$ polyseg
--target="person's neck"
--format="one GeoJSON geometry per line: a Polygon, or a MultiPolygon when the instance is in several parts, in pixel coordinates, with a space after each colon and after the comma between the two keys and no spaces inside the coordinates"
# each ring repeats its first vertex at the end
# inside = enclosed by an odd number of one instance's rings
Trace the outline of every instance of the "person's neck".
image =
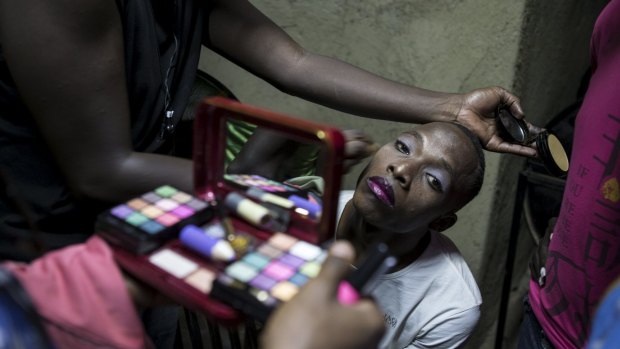
{"type": "MultiPolygon", "coordinates": [[[[363,223],[362,231],[366,232],[365,236],[373,236],[387,244],[393,256],[398,260],[397,264],[389,272],[394,272],[400,270],[414,262],[424,251],[428,245],[431,237],[430,231],[424,230],[418,232],[402,233],[397,233],[385,231],[367,223],[363,223]]],[[[376,241],[365,241],[361,242],[365,249],[376,241]]]]}

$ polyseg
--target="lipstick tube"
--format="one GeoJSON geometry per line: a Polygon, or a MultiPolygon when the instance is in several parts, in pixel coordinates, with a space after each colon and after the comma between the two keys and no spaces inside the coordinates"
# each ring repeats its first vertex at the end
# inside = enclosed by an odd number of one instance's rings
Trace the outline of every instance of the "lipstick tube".
{"type": "Polygon", "coordinates": [[[274,204],[286,209],[289,209],[295,206],[294,202],[290,200],[264,191],[254,187],[250,187],[246,192],[249,196],[257,199],[262,201],[262,202],[274,204]]]}
{"type": "Polygon", "coordinates": [[[209,235],[200,227],[191,224],[184,227],[180,232],[179,239],[182,244],[192,250],[204,256],[216,261],[231,261],[235,259],[235,253],[232,247],[227,240],[209,235]]]}
{"type": "Polygon", "coordinates": [[[303,209],[307,211],[310,217],[314,218],[318,217],[321,213],[322,208],[321,205],[312,202],[308,200],[297,195],[290,195],[289,200],[293,202],[296,207],[303,209]]]}
{"type": "Polygon", "coordinates": [[[369,254],[359,267],[348,275],[339,285],[338,294],[338,298],[341,304],[348,305],[355,304],[362,296],[367,295],[373,290],[377,283],[377,279],[396,264],[396,258],[390,255],[388,246],[383,243],[379,243],[372,246],[369,254]]]}
{"type": "Polygon", "coordinates": [[[263,206],[251,200],[236,192],[231,192],[225,197],[224,204],[226,208],[236,213],[240,217],[252,224],[259,227],[268,226],[273,219],[270,210],[263,206]]]}

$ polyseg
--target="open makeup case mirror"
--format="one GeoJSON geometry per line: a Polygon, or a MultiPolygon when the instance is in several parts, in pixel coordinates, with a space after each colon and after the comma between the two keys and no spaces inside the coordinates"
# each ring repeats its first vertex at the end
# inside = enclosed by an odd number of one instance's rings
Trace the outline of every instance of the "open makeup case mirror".
{"type": "MultiPolygon", "coordinates": [[[[291,210],[287,233],[308,242],[319,244],[332,238],[336,223],[336,212],[342,174],[342,166],[344,154],[344,137],[339,129],[329,126],[247,105],[220,97],[215,97],[208,100],[199,107],[195,123],[194,142],[194,167],[195,195],[217,207],[222,207],[221,203],[229,192],[244,192],[245,196],[267,194],[294,201],[294,205],[291,210]],[[283,159],[276,160],[275,169],[268,169],[269,174],[253,169],[238,171],[229,166],[231,156],[252,158],[252,140],[242,146],[238,154],[231,154],[236,135],[257,125],[261,132],[268,132],[280,142],[285,141],[279,153],[285,153],[283,159]]],[[[261,238],[267,237],[279,228],[253,229],[247,227],[261,238]]],[[[261,167],[263,159],[259,159],[257,167],[261,167]]]]}
{"type": "Polygon", "coordinates": [[[344,153],[344,137],[339,129],[329,126],[247,105],[219,96],[202,101],[197,110],[194,128],[194,193],[186,193],[169,186],[163,186],[102,213],[97,219],[97,232],[111,243],[116,259],[124,269],[185,307],[200,311],[222,324],[237,325],[244,317],[242,313],[263,321],[277,305],[291,298],[304,283],[317,274],[326,253],[321,244],[332,239],[335,227],[344,153]],[[282,144],[278,155],[257,161],[253,140],[243,138],[255,132],[265,132],[282,144]],[[239,159],[249,160],[240,165],[239,159]]]}

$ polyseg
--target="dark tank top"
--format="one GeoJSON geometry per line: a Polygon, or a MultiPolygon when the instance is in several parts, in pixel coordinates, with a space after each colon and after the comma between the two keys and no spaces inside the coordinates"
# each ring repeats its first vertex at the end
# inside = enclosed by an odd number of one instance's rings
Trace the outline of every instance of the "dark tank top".
{"type": "MultiPolygon", "coordinates": [[[[172,153],[171,138],[188,102],[197,69],[201,46],[203,11],[197,0],[173,0],[163,1],[141,0],[116,0],[123,25],[127,82],[131,112],[131,127],[134,149],[138,151],[165,153],[172,153]]],[[[37,251],[29,254],[15,247],[22,241],[33,238],[33,227],[37,230],[36,239],[46,249],[51,249],[82,241],[92,234],[94,216],[104,208],[92,203],[77,203],[70,193],[52,158],[34,124],[34,120],[21,100],[5,61],[0,42],[0,173],[3,178],[3,184],[0,188],[0,258],[27,260],[37,256],[37,251]]]]}

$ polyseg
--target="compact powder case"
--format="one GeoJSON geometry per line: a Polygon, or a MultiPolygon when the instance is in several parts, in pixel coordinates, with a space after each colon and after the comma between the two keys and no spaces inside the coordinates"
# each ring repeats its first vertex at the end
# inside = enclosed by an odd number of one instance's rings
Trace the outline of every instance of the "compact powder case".
{"type": "Polygon", "coordinates": [[[538,151],[538,155],[548,172],[556,176],[565,176],[569,168],[569,160],[565,150],[559,139],[555,135],[545,131],[535,134],[530,133],[525,122],[521,119],[517,119],[506,107],[500,107],[495,111],[496,122],[499,132],[502,138],[507,141],[523,145],[530,145],[533,141],[538,151]]]}

